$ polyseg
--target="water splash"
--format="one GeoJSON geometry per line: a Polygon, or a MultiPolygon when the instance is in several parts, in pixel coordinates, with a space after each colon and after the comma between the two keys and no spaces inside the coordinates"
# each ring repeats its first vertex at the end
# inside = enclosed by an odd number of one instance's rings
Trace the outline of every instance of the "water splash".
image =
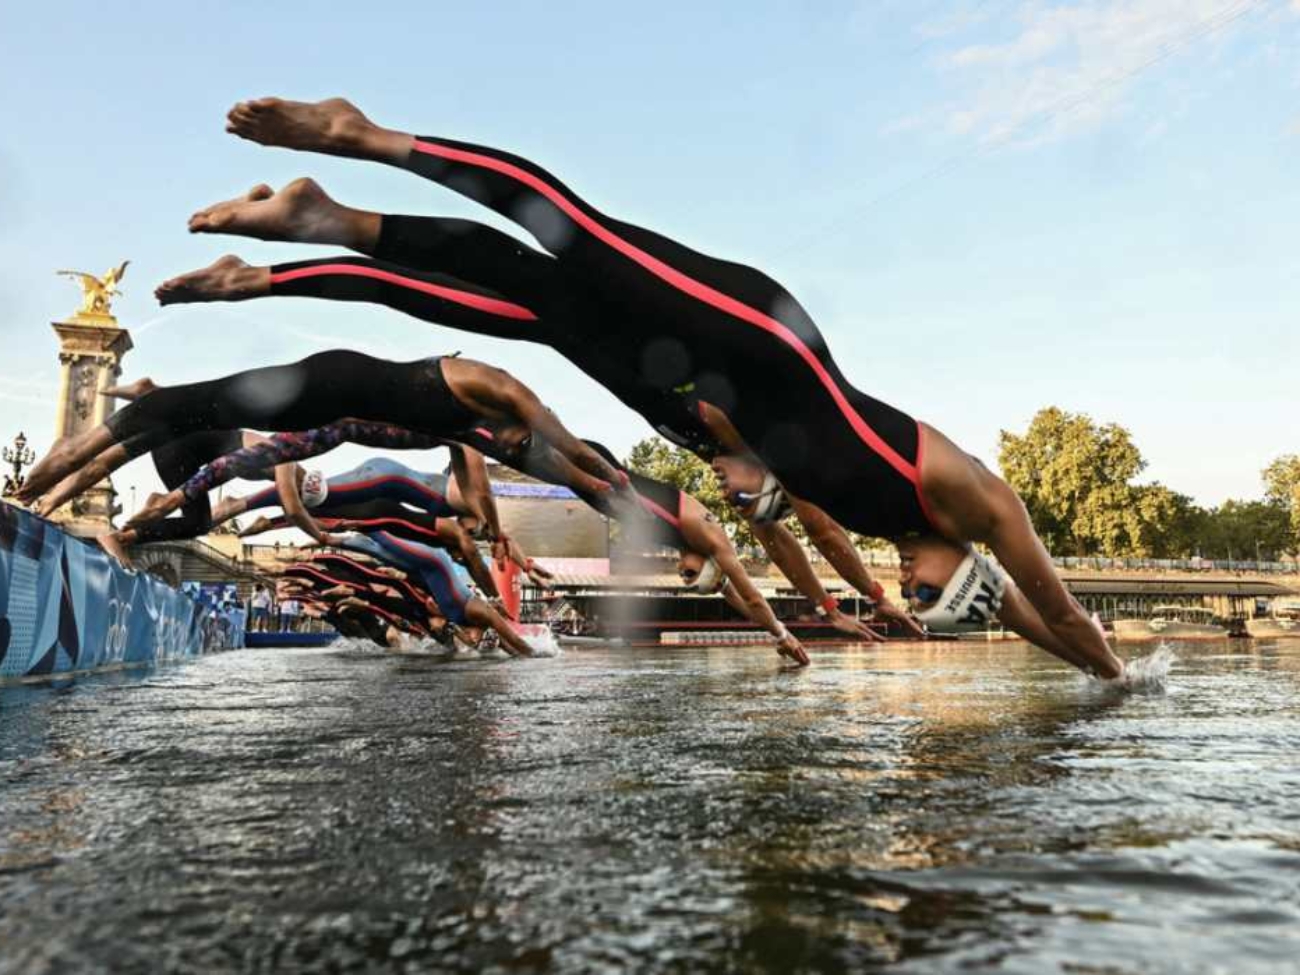
{"type": "Polygon", "coordinates": [[[1161,645],[1154,652],[1147,656],[1126,661],[1124,673],[1120,677],[1101,682],[1106,686],[1138,693],[1163,693],[1166,688],[1168,678],[1177,657],[1169,647],[1161,645]]]}
{"type": "Polygon", "coordinates": [[[562,656],[563,651],[554,634],[548,629],[539,629],[526,635],[526,640],[532,651],[532,656],[536,658],[550,658],[562,656]]]}

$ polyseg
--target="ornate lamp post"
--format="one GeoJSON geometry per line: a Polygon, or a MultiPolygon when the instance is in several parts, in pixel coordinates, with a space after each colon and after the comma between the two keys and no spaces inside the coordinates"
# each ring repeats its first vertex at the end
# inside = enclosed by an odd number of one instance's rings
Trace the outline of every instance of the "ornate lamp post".
{"type": "Polygon", "coordinates": [[[33,464],[36,456],[34,451],[28,447],[24,432],[20,432],[14,439],[13,446],[4,448],[0,453],[4,463],[11,465],[12,475],[5,475],[3,494],[8,495],[17,491],[23,484],[25,479],[22,473],[22,468],[33,464]]]}

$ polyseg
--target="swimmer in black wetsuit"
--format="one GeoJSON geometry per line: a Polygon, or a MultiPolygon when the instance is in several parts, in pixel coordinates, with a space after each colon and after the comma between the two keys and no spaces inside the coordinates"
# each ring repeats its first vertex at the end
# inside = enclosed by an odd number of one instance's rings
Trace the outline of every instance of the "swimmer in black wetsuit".
{"type": "MultiPolygon", "coordinates": [[[[539,342],[555,348],[639,413],[665,437],[709,460],[724,452],[749,453],[739,437],[732,435],[726,446],[674,389],[665,389],[654,381],[658,366],[680,354],[675,345],[652,334],[640,352],[628,330],[637,326],[618,304],[588,297],[578,301],[560,263],[492,229],[464,220],[379,215],[338,206],[309,180],[297,180],[278,194],[259,186],[244,199],[214,206],[192,218],[191,230],[242,234],[265,238],[342,244],[380,259],[332,258],[254,269],[235,258],[224,258],[213,267],[169,281],[157,290],[161,302],[231,300],[270,295],[298,295],[382,303],[433,322],[480,333],[539,342]],[[607,328],[610,318],[621,319],[624,328],[607,328]]],[[[786,497],[774,478],[749,502],[740,490],[732,498],[778,567],[836,628],[851,635],[879,639],[873,631],[842,612],[818,580],[799,542],[779,521],[793,508],[810,540],[844,579],[875,602],[877,612],[916,636],[922,632],[908,614],[894,606],[866,568],[846,532],[825,511],[803,498],[786,497]]],[[[764,473],[752,454],[748,466],[764,473]]]]}
{"type": "MultiPolygon", "coordinates": [[[[264,99],[234,107],[229,130],[259,143],[380,161],[406,168],[449,186],[517,221],[550,253],[551,280],[562,279],[562,319],[594,324],[580,333],[581,341],[603,342],[635,367],[646,396],[679,394],[720,444],[749,446],[793,495],[813,502],[851,530],[902,541],[903,583],[921,617],[938,629],[987,625],[995,611],[1003,623],[1075,666],[1104,677],[1119,677],[1124,666],[1058,577],[1015,491],[933,428],[854,388],[841,373],[815,324],[790,295],[760,271],[702,255],[658,234],[608,218],[531,161],[495,149],[381,129],[341,99],[312,105],[264,99]],[[971,542],[988,544],[1016,585],[972,549],[971,542]]],[[[487,249],[457,248],[465,260],[440,269],[505,296],[519,295],[538,278],[531,250],[508,240],[491,262],[478,260],[487,249]]],[[[245,297],[271,285],[267,271],[230,260],[164,286],[162,296],[245,297]]],[[[771,487],[738,471],[724,471],[732,493],[772,498],[771,487]]],[[[418,244],[437,238],[421,232],[418,244]]]]}
{"type": "MultiPolygon", "coordinates": [[[[29,503],[65,477],[96,459],[108,473],[128,460],[194,431],[250,428],[273,430],[306,430],[349,417],[395,424],[432,435],[451,435],[485,421],[511,450],[524,449],[535,435],[550,444],[590,476],[621,489],[625,480],[598,455],[576,439],[527,387],[503,371],[471,360],[441,357],[398,363],[344,350],[318,353],[290,365],[250,370],[210,381],[172,387],[152,387],[97,428],[57,442],[33,469],[16,497],[29,503]]],[[[167,514],[185,501],[173,492],[146,506],[147,512],[167,514]]]]}

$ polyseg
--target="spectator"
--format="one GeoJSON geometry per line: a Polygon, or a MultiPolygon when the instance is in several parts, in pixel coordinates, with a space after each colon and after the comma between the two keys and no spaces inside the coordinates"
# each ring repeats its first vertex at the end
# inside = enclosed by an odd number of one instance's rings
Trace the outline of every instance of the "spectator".
{"type": "Polygon", "coordinates": [[[280,632],[297,632],[298,626],[298,621],[302,611],[301,605],[295,598],[289,598],[282,601],[279,606],[280,616],[280,632]]]}
{"type": "Polygon", "coordinates": [[[255,587],[250,600],[250,615],[248,629],[253,632],[266,632],[268,627],[272,598],[268,588],[259,583],[255,587]]]}

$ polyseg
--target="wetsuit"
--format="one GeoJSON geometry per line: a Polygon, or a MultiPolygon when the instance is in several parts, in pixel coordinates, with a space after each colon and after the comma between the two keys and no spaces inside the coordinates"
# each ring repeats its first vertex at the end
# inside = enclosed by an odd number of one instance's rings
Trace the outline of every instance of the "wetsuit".
{"type": "Polygon", "coordinates": [[[390,533],[381,531],[366,535],[348,535],[343,546],[347,549],[364,553],[412,574],[429,591],[448,620],[460,624],[466,622],[466,607],[473,594],[467,582],[445,551],[398,538],[390,533]]]}
{"type": "Polygon", "coordinates": [[[407,578],[396,580],[373,568],[341,554],[331,552],[318,554],[311,562],[294,564],[286,573],[292,570],[297,574],[322,581],[329,580],[329,585],[345,584],[366,591],[367,597],[381,605],[388,611],[414,621],[426,621],[429,615],[424,593],[407,578]],[[376,591],[376,586],[397,591],[395,596],[376,591]]]}
{"type": "Polygon", "coordinates": [[[251,472],[272,468],[281,463],[303,460],[326,453],[345,442],[382,448],[422,450],[446,445],[447,440],[440,436],[420,433],[387,423],[352,420],[341,420],[327,425],[299,432],[279,433],[258,444],[237,450],[211,462],[182,485],[181,490],[186,498],[204,495],[214,488],[237,478],[247,478],[251,472]]]}
{"type": "MultiPolygon", "coordinates": [[[[354,530],[366,533],[383,530],[399,537],[435,547],[445,547],[446,543],[438,532],[438,517],[425,512],[415,511],[393,500],[377,500],[345,505],[330,505],[326,503],[312,510],[312,517],[327,531],[334,531],[344,522],[350,523],[354,530]]],[[[267,531],[293,527],[293,522],[285,515],[273,517],[267,531]]]]}
{"type": "MultiPolygon", "coordinates": [[[[436,517],[452,517],[457,513],[448,502],[448,475],[416,471],[391,458],[377,457],[368,460],[352,470],[327,478],[328,492],[324,502],[312,509],[313,514],[345,517],[334,512],[336,508],[376,501],[402,502],[436,517]]],[[[273,486],[245,497],[246,510],[251,510],[280,505],[279,491],[273,486]]],[[[189,474],[198,472],[196,466],[189,474]]]]}
{"type": "MultiPolygon", "coordinates": [[[[358,579],[356,573],[343,570],[339,566],[321,567],[311,563],[297,563],[286,568],[283,575],[301,580],[312,586],[325,601],[336,601],[339,597],[328,597],[323,595],[324,591],[339,585],[347,585],[358,591],[356,596],[383,613],[390,622],[400,620],[399,628],[409,632],[427,634],[428,610],[413,592],[400,595],[376,592],[364,578],[358,579]]],[[[388,579],[386,584],[391,588],[399,590],[403,581],[388,579]]]]}
{"type": "Polygon", "coordinates": [[[247,428],[281,431],[307,430],[349,417],[382,422],[431,433],[454,433],[474,423],[475,415],[455,398],[444,380],[440,357],[397,363],[341,349],[315,354],[295,363],[245,371],[214,380],[155,389],[110,416],[105,425],[131,458],[190,432],[247,428]]]}
{"type": "Polygon", "coordinates": [[[333,258],[272,268],[272,293],[379,301],[433,321],[550,344],[677,442],[691,446],[693,413],[704,402],[722,409],[749,445],[793,494],[816,503],[843,524],[864,534],[891,537],[930,530],[920,492],[920,435],[916,420],[848,384],[811,319],[786,290],[754,268],[709,257],[655,233],[604,216],[536,164],[499,150],[432,137],[419,137],[407,158],[407,168],[482,203],[525,227],[550,254],[542,254],[484,226],[435,218],[385,216],[374,260],[333,258]],[[455,289],[519,304],[535,316],[507,318],[429,289],[455,289]]]}
{"type": "MultiPolygon", "coordinates": [[[[220,457],[243,448],[243,432],[239,430],[197,432],[157,447],[152,451],[152,460],[159,477],[169,490],[179,487],[207,464],[220,457]]],[[[187,499],[177,516],[146,524],[135,529],[137,543],[168,541],[200,537],[212,528],[211,509],[207,491],[187,499]]],[[[261,468],[248,472],[248,477],[267,478],[266,469],[261,468]]]]}

